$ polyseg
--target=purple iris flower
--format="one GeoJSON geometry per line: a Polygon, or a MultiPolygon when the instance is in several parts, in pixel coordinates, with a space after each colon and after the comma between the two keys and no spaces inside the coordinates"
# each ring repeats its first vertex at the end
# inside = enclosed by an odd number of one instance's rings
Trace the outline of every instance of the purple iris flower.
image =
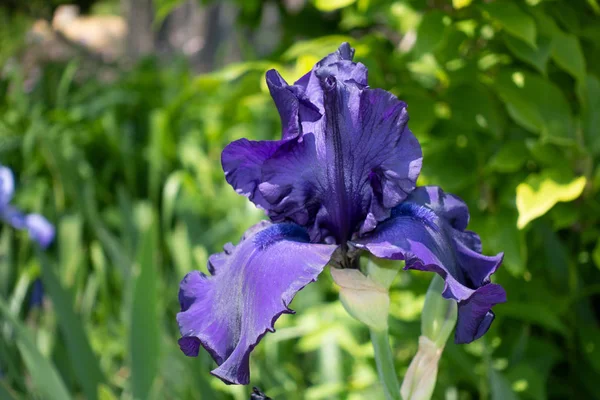
{"type": "Polygon", "coordinates": [[[23,229],[28,231],[30,237],[35,241],[43,248],[47,248],[53,240],[55,235],[55,229],[44,217],[38,214],[25,214],[13,207],[10,203],[14,193],[14,178],[12,172],[9,168],[0,165],[0,219],[17,229],[23,229]]]}
{"type": "Polygon", "coordinates": [[[423,159],[420,145],[407,126],[407,105],[385,90],[368,88],[366,66],[352,61],[354,50],[345,42],[338,50],[323,59],[293,85],[288,85],[275,70],[267,71],[267,83],[282,120],[282,139],[274,141],[253,141],[242,139],[227,145],[221,157],[227,181],[240,193],[264,210],[270,219],[250,228],[237,245],[226,244],[223,252],[211,256],[208,263],[209,277],[198,271],[190,272],[182,281],[179,294],[181,310],[177,318],[182,337],[178,343],[187,356],[197,356],[201,345],[207,350],[219,366],[211,373],[230,384],[247,384],[249,380],[249,355],[267,331],[273,332],[275,322],[281,314],[294,312],[287,307],[297,292],[317,278],[327,264],[342,268],[357,268],[360,255],[367,252],[379,258],[405,260],[405,268],[436,272],[446,280],[444,297],[457,300],[459,312],[455,339],[457,343],[471,342],[486,333],[494,317],[490,307],[507,299],[502,287],[490,282],[490,276],[501,264],[502,254],[490,258],[481,254],[481,243],[477,234],[465,230],[470,216],[465,202],[435,187],[415,187],[423,159]]]}

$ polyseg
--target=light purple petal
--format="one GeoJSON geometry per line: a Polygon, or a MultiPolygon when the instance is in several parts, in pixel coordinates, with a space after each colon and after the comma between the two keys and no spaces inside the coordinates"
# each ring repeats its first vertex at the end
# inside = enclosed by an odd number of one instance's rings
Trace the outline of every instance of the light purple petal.
{"type": "Polygon", "coordinates": [[[190,272],[181,283],[179,296],[181,311],[177,316],[182,337],[179,342],[182,351],[189,356],[196,356],[201,345],[207,350],[220,367],[211,372],[228,384],[247,384],[249,380],[249,359],[250,353],[267,331],[274,331],[274,323],[281,314],[292,312],[288,307],[296,293],[309,283],[314,281],[328,262],[337,246],[330,245],[310,244],[305,230],[297,225],[287,223],[273,225],[263,223],[252,228],[237,246],[227,246],[226,251],[211,257],[209,263],[212,276],[208,277],[198,271],[190,272]]]}
{"type": "Polygon", "coordinates": [[[13,197],[14,191],[14,178],[11,170],[8,168],[0,165],[0,209],[1,209],[8,205],[13,197]]]}
{"type": "Polygon", "coordinates": [[[268,210],[269,204],[265,202],[261,193],[257,190],[259,185],[262,181],[262,166],[285,141],[250,141],[246,139],[241,139],[231,143],[223,150],[221,158],[222,165],[227,182],[235,188],[236,192],[247,197],[260,208],[268,210]]]}
{"type": "Polygon", "coordinates": [[[11,206],[5,206],[0,212],[0,219],[1,219],[16,229],[23,230],[27,230],[31,239],[38,243],[43,248],[47,248],[53,241],[55,234],[55,227],[45,218],[38,214],[25,214],[11,206]]]}
{"type": "Polygon", "coordinates": [[[390,219],[378,225],[374,232],[356,241],[356,246],[369,251],[377,257],[407,261],[404,269],[412,269],[435,272],[445,280],[444,297],[458,301],[458,320],[455,338],[456,343],[466,343],[477,339],[487,331],[493,319],[492,306],[506,301],[506,293],[501,286],[490,283],[490,277],[497,269],[502,262],[503,254],[486,257],[473,248],[480,247],[480,239],[475,233],[464,231],[469,217],[466,205],[457,197],[445,194],[439,187],[422,187],[416,189],[402,204],[395,208],[390,219]]]}
{"type": "Polygon", "coordinates": [[[38,214],[30,214],[25,216],[24,224],[29,233],[30,237],[35,241],[43,248],[47,248],[51,244],[53,240],[55,235],[55,231],[54,227],[47,219],[42,216],[38,214]]]}

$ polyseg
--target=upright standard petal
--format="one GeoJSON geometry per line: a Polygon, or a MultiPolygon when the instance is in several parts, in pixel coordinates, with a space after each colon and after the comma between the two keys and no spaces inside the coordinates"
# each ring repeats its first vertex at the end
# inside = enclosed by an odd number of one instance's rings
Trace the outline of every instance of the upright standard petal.
{"type": "Polygon", "coordinates": [[[343,43],[337,51],[329,55],[320,61],[306,74],[293,85],[289,85],[276,70],[267,71],[266,80],[270,92],[281,118],[282,128],[282,140],[270,141],[252,141],[241,139],[230,144],[224,149],[221,159],[227,182],[232,185],[237,192],[247,197],[259,207],[269,211],[269,204],[264,202],[263,196],[257,190],[257,184],[262,182],[262,166],[274,153],[277,149],[292,139],[297,138],[304,132],[313,132],[315,124],[323,118],[323,93],[319,79],[316,75],[316,71],[322,68],[327,68],[342,81],[348,81],[357,82],[363,85],[367,85],[367,69],[363,64],[351,62],[355,52],[347,43],[343,43]]]}
{"type": "Polygon", "coordinates": [[[309,228],[312,240],[319,241],[329,237],[342,245],[357,231],[364,233],[373,229],[377,223],[389,217],[390,209],[402,201],[413,190],[421,167],[422,157],[420,145],[407,126],[408,118],[406,104],[384,90],[367,88],[355,82],[344,82],[329,74],[329,68],[317,72],[323,89],[324,107],[324,116],[314,127],[314,132],[305,134],[282,145],[262,166],[262,182],[258,187],[263,199],[269,203],[268,214],[275,221],[291,220],[309,228]]]}
{"type": "Polygon", "coordinates": [[[177,317],[182,338],[178,341],[182,350],[187,356],[197,356],[201,344],[220,366],[211,372],[228,384],[247,384],[249,380],[249,354],[267,331],[274,331],[274,323],[282,313],[292,313],[288,306],[296,293],[309,283],[314,281],[328,262],[336,247],[332,245],[310,244],[307,232],[300,226],[288,223],[282,224],[263,223],[250,229],[237,246],[227,245],[224,252],[209,258],[210,278],[198,271],[190,272],[181,283],[179,296],[181,311],[177,317]]]}
{"type": "Polygon", "coordinates": [[[374,232],[356,241],[356,246],[367,250],[377,257],[407,261],[405,268],[436,272],[445,280],[444,297],[458,301],[458,318],[455,339],[456,343],[468,343],[481,337],[489,328],[494,318],[491,308],[496,304],[506,302],[506,293],[500,285],[490,283],[490,277],[501,264],[503,254],[488,256],[480,255],[481,243],[476,233],[465,231],[469,217],[467,206],[458,197],[446,194],[438,187],[419,187],[401,204],[395,208],[390,219],[380,224],[374,232]]]}

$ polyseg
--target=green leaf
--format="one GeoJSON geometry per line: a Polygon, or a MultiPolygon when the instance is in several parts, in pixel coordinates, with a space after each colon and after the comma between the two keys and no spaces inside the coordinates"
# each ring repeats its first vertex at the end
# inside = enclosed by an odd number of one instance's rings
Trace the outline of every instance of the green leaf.
{"type": "Polygon", "coordinates": [[[599,238],[592,254],[592,257],[595,264],[598,269],[600,270],[600,238],[599,238]]]}
{"type": "Polygon", "coordinates": [[[438,10],[434,10],[425,14],[422,19],[418,27],[416,41],[414,47],[415,59],[426,53],[433,52],[444,39],[445,25],[443,21],[445,14],[438,10]]]}
{"type": "Polygon", "coordinates": [[[498,138],[502,134],[505,123],[505,118],[502,112],[500,103],[492,94],[489,88],[483,85],[474,83],[460,85],[454,88],[449,95],[449,102],[451,106],[452,120],[464,125],[465,129],[472,130],[482,130],[490,132],[498,138]]]}
{"type": "Polygon", "coordinates": [[[436,121],[434,114],[435,101],[428,95],[419,93],[416,91],[412,91],[406,94],[399,97],[407,103],[410,114],[409,127],[418,136],[428,133],[436,121]]]}
{"type": "Polygon", "coordinates": [[[41,354],[36,345],[30,332],[10,311],[3,298],[0,298],[0,314],[4,315],[5,319],[13,328],[16,332],[14,339],[25,364],[30,375],[33,383],[42,394],[42,398],[52,400],[68,400],[72,398],[58,372],[49,360],[41,354]]]}
{"type": "Polygon", "coordinates": [[[549,81],[536,74],[521,70],[503,71],[497,76],[494,87],[501,98],[506,104],[509,114],[518,124],[531,131],[540,134],[543,139],[560,144],[567,144],[572,143],[575,131],[570,106],[560,89],[549,81]]]}
{"type": "Polygon", "coordinates": [[[155,11],[153,24],[155,28],[160,28],[161,25],[166,17],[176,8],[185,2],[185,0],[153,0],[153,6],[155,11]]]}
{"type": "Polygon", "coordinates": [[[586,144],[586,148],[594,155],[600,155],[600,113],[597,111],[600,110],[600,80],[596,77],[592,75],[587,75],[583,88],[580,89],[580,96],[583,100],[582,109],[582,127],[586,144]]]}
{"type": "Polygon", "coordinates": [[[484,249],[486,254],[504,252],[503,266],[514,276],[522,277],[526,269],[527,253],[527,247],[523,232],[519,231],[516,226],[517,213],[511,210],[504,209],[497,214],[480,218],[485,236],[482,235],[482,241],[485,247],[484,249]]]}
{"type": "Polygon", "coordinates": [[[579,40],[575,35],[561,32],[559,29],[553,36],[552,45],[552,57],[556,64],[577,79],[583,81],[586,76],[586,67],[585,58],[579,40]]]}
{"type": "Polygon", "coordinates": [[[541,326],[551,331],[565,335],[567,334],[568,329],[556,314],[554,309],[545,304],[531,302],[527,303],[516,301],[509,301],[509,302],[501,304],[497,306],[497,313],[505,317],[510,317],[541,326]]]}
{"type": "Polygon", "coordinates": [[[578,330],[581,349],[583,353],[597,374],[600,374],[600,328],[596,325],[589,324],[580,326],[578,330]]]}
{"type": "Polygon", "coordinates": [[[142,400],[149,398],[150,391],[157,373],[160,353],[160,324],[157,309],[157,249],[158,245],[157,235],[156,218],[150,206],[142,203],[137,210],[140,233],[140,238],[134,270],[133,294],[131,310],[131,324],[129,332],[130,357],[131,361],[131,388],[134,400],[142,400]]]}
{"type": "MultiPolygon", "coordinates": [[[[282,56],[283,59],[289,61],[294,60],[301,56],[306,55],[325,54],[333,52],[339,47],[342,42],[348,42],[352,44],[353,41],[351,37],[340,35],[331,35],[310,40],[297,42],[290,47],[282,56]]],[[[353,46],[358,52],[358,46],[353,46]]]]}
{"type": "Polygon", "coordinates": [[[509,382],[501,373],[491,368],[489,376],[490,378],[491,395],[492,400],[518,400],[519,398],[513,391],[509,382]]]}
{"type": "Polygon", "coordinates": [[[38,252],[38,256],[42,264],[42,276],[44,284],[52,300],[61,331],[65,338],[65,343],[74,372],[85,394],[87,399],[97,399],[97,391],[98,385],[105,381],[97,357],[93,352],[88,340],[84,329],[83,322],[75,313],[72,308],[73,300],[71,294],[62,287],[59,280],[53,271],[53,267],[43,253],[38,252]]]}
{"type": "Polygon", "coordinates": [[[536,27],[534,19],[518,7],[515,3],[504,1],[498,1],[480,6],[493,20],[497,22],[510,34],[522,40],[534,49],[536,46],[536,27]]]}
{"type": "Polygon", "coordinates": [[[15,400],[19,399],[10,391],[10,388],[6,387],[4,382],[0,379],[0,399],[7,400],[15,400]]]}
{"type": "Polygon", "coordinates": [[[519,59],[533,66],[544,75],[546,75],[547,69],[547,63],[551,55],[552,49],[552,40],[546,37],[538,36],[537,44],[537,48],[533,48],[521,41],[509,35],[505,35],[504,40],[509,50],[519,59]]]}
{"type": "Polygon", "coordinates": [[[546,380],[539,370],[528,364],[524,363],[519,363],[519,364],[508,369],[506,376],[511,383],[512,390],[517,393],[524,393],[523,397],[530,396],[536,400],[547,400],[546,385],[546,380]]]}
{"type": "Polygon", "coordinates": [[[586,178],[582,176],[577,178],[566,179],[562,176],[551,171],[546,170],[541,174],[533,174],[528,177],[526,181],[517,186],[516,202],[519,215],[517,225],[519,229],[523,229],[531,221],[545,214],[558,202],[566,202],[574,200],[580,196],[586,184],[586,178]]]}
{"type": "Polygon", "coordinates": [[[319,10],[325,12],[329,12],[334,11],[338,9],[346,7],[355,3],[358,0],[313,0],[315,7],[319,10]]]}
{"type": "Polygon", "coordinates": [[[75,280],[76,275],[80,268],[83,257],[82,231],[83,223],[81,216],[77,214],[75,215],[66,215],[62,217],[59,224],[58,237],[61,270],[63,271],[62,281],[71,287],[75,280]]]}
{"type": "Polygon", "coordinates": [[[491,158],[488,164],[491,170],[503,173],[511,173],[519,171],[528,159],[529,154],[522,140],[512,140],[503,145],[499,151],[491,158]]]}

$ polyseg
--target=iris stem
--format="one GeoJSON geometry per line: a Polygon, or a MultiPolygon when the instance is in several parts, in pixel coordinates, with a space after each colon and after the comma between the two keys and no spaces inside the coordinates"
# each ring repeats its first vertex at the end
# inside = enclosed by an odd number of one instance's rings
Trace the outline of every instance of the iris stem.
{"type": "Polygon", "coordinates": [[[387,329],[379,331],[370,329],[370,334],[375,356],[376,364],[379,377],[384,389],[385,396],[387,400],[401,400],[400,387],[395,369],[393,356],[389,341],[387,329]]]}

